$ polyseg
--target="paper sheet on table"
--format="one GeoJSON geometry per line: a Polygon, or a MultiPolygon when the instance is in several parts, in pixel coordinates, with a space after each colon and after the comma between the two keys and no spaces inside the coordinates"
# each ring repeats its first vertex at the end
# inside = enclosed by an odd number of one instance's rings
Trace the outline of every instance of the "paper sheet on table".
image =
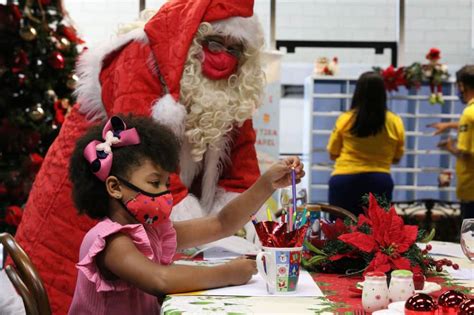
{"type": "Polygon", "coordinates": [[[235,236],[231,236],[226,238],[198,247],[199,250],[193,255],[196,255],[202,252],[205,260],[214,260],[231,259],[245,255],[255,255],[261,250],[258,246],[251,242],[247,240],[240,237],[235,236]]]}
{"type": "Polygon", "coordinates": [[[465,280],[474,281],[474,269],[470,268],[462,268],[462,267],[455,271],[452,267],[448,267],[446,266],[442,268],[449,273],[452,277],[453,279],[458,280],[465,280]]]}
{"type": "MultiPolygon", "coordinates": [[[[246,285],[227,287],[187,293],[177,294],[175,295],[193,295],[234,296],[270,296],[281,297],[282,295],[272,295],[267,292],[265,282],[259,274],[253,276],[251,280],[246,285]]],[[[303,270],[300,273],[296,292],[294,293],[284,295],[290,297],[325,296],[307,271],[303,270]]]]}
{"type": "MultiPolygon", "coordinates": [[[[278,295],[272,295],[267,292],[266,288],[266,284],[262,277],[258,274],[253,276],[251,280],[245,285],[221,288],[217,289],[208,290],[198,293],[201,295],[219,295],[242,296],[280,296],[278,295]]],[[[307,271],[302,270],[299,277],[296,293],[292,294],[287,294],[287,296],[324,296],[320,289],[307,271]]]]}
{"type": "MultiPolygon", "coordinates": [[[[431,255],[452,256],[450,257],[466,258],[461,248],[460,244],[456,243],[447,242],[433,241],[429,242],[429,243],[432,247],[432,248],[429,253],[431,255]]],[[[422,249],[426,248],[426,244],[422,244],[418,243],[417,245],[422,249]]]]}

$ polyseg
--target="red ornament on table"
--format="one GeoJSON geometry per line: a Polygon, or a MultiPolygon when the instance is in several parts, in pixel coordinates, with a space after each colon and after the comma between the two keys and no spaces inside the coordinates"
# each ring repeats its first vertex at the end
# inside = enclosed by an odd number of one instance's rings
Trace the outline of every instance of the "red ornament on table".
{"type": "Polygon", "coordinates": [[[441,312],[440,315],[454,315],[459,314],[459,307],[461,303],[465,300],[466,300],[466,296],[462,293],[458,291],[454,290],[449,290],[440,295],[438,299],[438,303],[441,312]]]}
{"type": "Polygon", "coordinates": [[[55,51],[53,52],[52,52],[48,59],[49,64],[55,69],[63,69],[65,65],[65,61],[63,56],[60,52],[56,51],[55,51]]]}
{"type": "Polygon", "coordinates": [[[474,315],[474,299],[468,299],[461,303],[461,304],[459,307],[459,314],[462,315],[474,315]]]}
{"type": "Polygon", "coordinates": [[[419,293],[414,295],[407,300],[405,304],[405,315],[435,315],[438,309],[438,307],[432,297],[426,294],[419,293]]]}

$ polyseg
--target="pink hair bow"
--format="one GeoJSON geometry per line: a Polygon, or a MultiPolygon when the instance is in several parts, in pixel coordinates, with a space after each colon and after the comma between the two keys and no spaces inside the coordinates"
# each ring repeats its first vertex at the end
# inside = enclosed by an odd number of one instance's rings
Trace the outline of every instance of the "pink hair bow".
{"type": "Polygon", "coordinates": [[[112,116],[106,124],[102,132],[103,142],[96,140],[91,141],[85,148],[83,152],[85,158],[90,163],[92,172],[103,182],[109,175],[112,165],[113,155],[112,148],[140,144],[140,138],[135,128],[127,129],[124,121],[120,118],[116,116],[112,116]]]}

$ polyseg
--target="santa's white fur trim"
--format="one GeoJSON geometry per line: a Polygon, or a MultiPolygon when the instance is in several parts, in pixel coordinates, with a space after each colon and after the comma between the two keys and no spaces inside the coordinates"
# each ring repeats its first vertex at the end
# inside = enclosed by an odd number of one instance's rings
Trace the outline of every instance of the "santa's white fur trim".
{"type": "Polygon", "coordinates": [[[75,94],[80,105],[80,112],[86,115],[89,120],[102,119],[106,119],[106,114],[101,95],[101,87],[99,77],[102,67],[102,62],[109,54],[125,45],[131,41],[136,40],[145,43],[149,41],[142,27],[129,32],[123,35],[115,37],[105,42],[94,48],[86,50],[80,57],[77,63],[76,72],[79,78],[75,94]]]}
{"type": "Polygon", "coordinates": [[[184,106],[178,102],[177,103],[170,94],[166,94],[153,104],[152,109],[152,116],[155,120],[168,127],[181,139],[184,133],[186,110],[184,106]]]}
{"type": "MultiPolygon", "coordinates": [[[[240,193],[226,191],[219,187],[216,193],[212,208],[210,212],[212,214],[216,214],[221,211],[224,206],[226,205],[232,200],[240,195],[240,193]]],[[[259,241],[256,236],[256,232],[252,222],[248,222],[244,227],[246,234],[246,239],[259,245],[259,241]]],[[[266,220],[266,216],[265,205],[263,205],[255,214],[258,221],[266,220]]]]}
{"type": "Polygon", "coordinates": [[[218,148],[209,147],[204,158],[204,172],[202,182],[202,188],[201,203],[204,209],[209,211],[212,208],[215,201],[217,185],[220,176],[224,170],[225,166],[231,164],[230,157],[231,135],[224,135],[218,144],[218,148]]]}
{"type": "Polygon", "coordinates": [[[220,212],[222,208],[235,198],[240,195],[240,193],[234,192],[229,192],[222,188],[218,188],[215,194],[215,196],[212,207],[209,212],[209,214],[216,214],[220,212]]]}
{"type": "Polygon", "coordinates": [[[202,169],[203,163],[202,161],[197,162],[192,158],[191,151],[192,147],[187,138],[185,136],[181,144],[180,160],[180,178],[182,182],[187,188],[191,187],[193,180],[199,173],[202,169]]]}
{"type": "Polygon", "coordinates": [[[180,221],[192,219],[199,218],[204,216],[204,212],[200,204],[198,199],[192,194],[188,194],[185,198],[173,207],[170,218],[174,221],[180,221]]]}
{"type": "Polygon", "coordinates": [[[211,24],[216,32],[221,33],[246,42],[250,46],[256,49],[260,49],[264,43],[264,36],[262,27],[259,21],[258,22],[258,18],[255,14],[251,17],[246,18],[244,17],[233,17],[226,19],[213,22],[211,24]]]}

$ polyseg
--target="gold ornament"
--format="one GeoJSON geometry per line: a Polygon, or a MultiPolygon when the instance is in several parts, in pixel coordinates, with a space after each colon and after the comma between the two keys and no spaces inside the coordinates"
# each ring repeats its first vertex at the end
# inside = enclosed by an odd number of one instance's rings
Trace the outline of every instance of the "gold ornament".
{"type": "Polygon", "coordinates": [[[21,28],[19,33],[21,38],[25,40],[26,41],[31,41],[37,38],[37,32],[35,28],[27,25],[21,28]]]}
{"type": "Polygon", "coordinates": [[[30,118],[34,121],[37,122],[43,119],[45,115],[44,111],[41,104],[39,103],[27,110],[30,118]]]}
{"type": "Polygon", "coordinates": [[[66,85],[68,88],[72,90],[75,89],[77,83],[79,79],[79,77],[75,74],[74,74],[70,76],[66,83],[66,85]]]}
{"type": "Polygon", "coordinates": [[[57,100],[57,96],[54,90],[50,89],[45,92],[45,99],[46,99],[48,103],[53,103],[57,100]]]}
{"type": "Polygon", "coordinates": [[[62,51],[67,51],[70,47],[70,42],[67,38],[63,37],[62,37],[55,41],[56,48],[62,51]]]}

